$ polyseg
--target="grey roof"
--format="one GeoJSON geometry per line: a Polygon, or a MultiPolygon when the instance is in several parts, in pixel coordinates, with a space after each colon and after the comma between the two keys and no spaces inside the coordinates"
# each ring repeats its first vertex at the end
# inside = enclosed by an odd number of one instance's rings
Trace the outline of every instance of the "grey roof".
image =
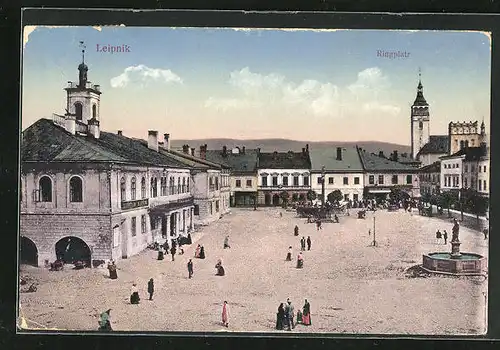
{"type": "Polygon", "coordinates": [[[244,153],[241,152],[236,154],[232,153],[231,150],[227,150],[225,154],[222,150],[206,150],[206,159],[219,164],[223,164],[229,167],[234,172],[256,172],[257,168],[258,158],[258,150],[254,149],[245,149],[244,153]]]}
{"type": "Polygon", "coordinates": [[[441,168],[440,162],[438,161],[423,167],[418,170],[422,173],[439,173],[441,168]]]}
{"type": "Polygon", "coordinates": [[[258,167],[262,169],[311,169],[311,163],[308,152],[275,152],[270,153],[265,153],[261,152],[258,156],[258,167]]]}
{"type": "Polygon", "coordinates": [[[325,148],[321,149],[311,148],[309,151],[311,162],[311,171],[321,171],[323,166],[325,167],[325,171],[336,171],[340,172],[351,171],[363,171],[363,166],[357,150],[355,147],[350,147],[342,148],[342,159],[337,161],[337,148],[333,147],[331,148],[325,148]]]}
{"type": "Polygon", "coordinates": [[[50,120],[42,118],[30,126],[22,133],[21,156],[21,162],[97,162],[120,163],[150,165],[174,167],[186,167],[186,165],[174,159],[165,156],[148,148],[143,142],[120,135],[106,132],[101,132],[98,140],[91,136],[79,135],[73,135],[62,127],[55,124],[50,120]]]}
{"type": "Polygon", "coordinates": [[[482,160],[480,159],[487,156],[487,152],[486,147],[466,147],[453,154],[449,156],[441,157],[441,159],[445,159],[455,157],[461,156],[465,156],[465,161],[475,161],[482,160]]]}
{"type": "Polygon", "coordinates": [[[358,148],[358,153],[359,153],[364,170],[371,171],[400,171],[415,172],[417,169],[414,167],[408,165],[402,164],[398,162],[389,160],[387,158],[362,150],[358,148]]]}
{"type": "Polygon", "coordinates": [[[419,81],[416,99],[415,100],[413,105],[416,106],[428,106],[428,104],[425,99],[423,95],[423,87],[421,81],[419,81]]]}
{"type": "Polygon", "coordinates": [[[422,148],[417,154],[417,157],[421,155],[432,154],[445,154],[449,152],[449,139],[448,135],[431,135],[428,143],[425,144],[422,148]]]}

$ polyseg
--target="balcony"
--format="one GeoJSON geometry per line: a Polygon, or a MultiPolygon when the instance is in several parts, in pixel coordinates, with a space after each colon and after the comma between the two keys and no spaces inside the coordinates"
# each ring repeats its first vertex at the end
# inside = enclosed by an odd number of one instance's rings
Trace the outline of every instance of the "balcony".
{"type": "Polygon", "coordinates": [[[132,209],[136,208],[145,207],[149,205],[149,199],[146,198],[146,199],[135,200],[131,201],[122,201],[121,204],[121,209],[124,210],[132,209]]]}
{"type": "MultiPolygon", "coordinates": [[[[92,82],[87,82],[85,88],[90,89],[101,92],[100,91],[100,85],[94,84],[90,83],[92,82]]],[[[79,88],[78,83],[76,82],[68,82],[67,87],[67,89],[75,89],[79,88]]]]}
{"type": "Polygon", "coordinates": [[[259,185],[258,187],[262,189],[273,189],[288,190],[303,189],[310,189],[311,186],[309,185],[289,185],[285,186],[281,185],[259,185]]]}

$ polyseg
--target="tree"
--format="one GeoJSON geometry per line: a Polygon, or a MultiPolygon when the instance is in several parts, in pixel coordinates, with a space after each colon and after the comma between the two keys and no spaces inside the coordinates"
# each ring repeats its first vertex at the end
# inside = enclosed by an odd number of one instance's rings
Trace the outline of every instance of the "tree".
{"type": "Polygon", "coordinates": [[[306,196],[308,200],[312,202],[313,201],[317,198],[317,195],[315,191],[311,190],[308,191],[306,196]]]}
{"type": "Polygon", "coordinates": [[[343,195],[341,191],[337,189],[329,193],[327,196],[328,201],[331,203],[339,202],[343,200],[343,195]]]}
{"type": "Polygon", "coordinates": [[[389,192],[389,196],[392,202],[395,203],[396,203],[403,200],[409,199],[409,194],[404,191],[400,188],[398,187],[393,187],[395,188],[392,188],[390,194],[389,192]]]}
{"type": "Polygon", "coordinates": [[[450,191],[445,191],[440,194],[438,198],[438,205],[444,208],[447,208],[448,213],[448,217],[451,217],[450,210],[451,205],[455,203],[457,200],[457,195],[454,193],[450,191]]]}
{"type": "Polygon", "coordinates": [[[466,211],[476,215],[478,226],[479,224],[479,215],[485,215],[488,209],[489,202],[488,198],[484,197],[476,191],[471,189],[467,189],[462,192],[462,205],[466,211]]]}
{"type": "Polygon", "coordinates": [[[289,193],[287,191],[283,191],[280,193],[280,197],[282,201],[284,209],[285,208],[286,208],[288,203],[289,197],[289,193]]]}
{"type": "Polygon", "coordinates": [[[430,203],[431,201],[431,195],[429,193],[425,193],[421,195],[421,201],[422,201],[426,203],[430,203]]]}

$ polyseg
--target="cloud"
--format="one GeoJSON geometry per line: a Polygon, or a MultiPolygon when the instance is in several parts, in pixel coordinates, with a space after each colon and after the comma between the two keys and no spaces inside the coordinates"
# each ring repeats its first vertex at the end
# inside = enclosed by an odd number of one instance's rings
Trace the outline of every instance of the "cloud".
{"type": "MultiPolygon", "coordinates": [[[[25,48],[28,42],[30,34],[32,34],[36,29],[43,28],[47,28],[51,29],[58,28],[71,28],[71,26],[24,26],[23,31],[23,48],[25,48]]],[[[102,31],[102,27],[100,26],[92,26],[92,28],[98,30],[98,31],[102,31]]],[[[123,23],[122,25],[119,25],[124,27],[123,23]]]]}
{"type": "Polygon", "coordinates": [[[111,79],[110,83],[113,88],[122,88],[126,87],[129,83],[137,81],[145,82],[152,81],[158,81],[166,83],[177,83],[182,84],[183,80],[176,74],[170,70],[166,69],[150,68],[146,66],[141,64],[141,65],[126,67],[123,73],[111,79]]]}
{"type": "Polygon", "coordinates": [[[264,74],[255,73],[246,68],[231,72],[228,83],[232,90],[234,96],[218,98],[212,96],[206,100],[205,107],[225,111],[237,109],[260,108],[268,108],[272,107],[283,110],[300,111],[316,116],[333,116],[342,117],[346,113],[366,113],[373,112],[386,113],[394,115],[400,113],[400,108],[387,102],[389,89],[391,85],[387,76],[377,67],[368,68],[358,73],[357,80],[353,83],[342,88],[332,82],[323,82],[311,79],[307,79],[298,83],[287,80],[285,76],[276,73],[264,74]]]}

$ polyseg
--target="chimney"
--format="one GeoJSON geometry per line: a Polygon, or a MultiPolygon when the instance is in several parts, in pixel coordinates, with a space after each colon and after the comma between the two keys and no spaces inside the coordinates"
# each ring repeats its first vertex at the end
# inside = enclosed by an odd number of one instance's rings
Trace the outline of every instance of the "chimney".
{"type": "Polygon", "coordinates": [[[337,160],[341,161],[342,159],[342,149],[341,147],[337,147],[337,153],[336,160],[337,160]]]}
{"type": "Polygon", "coordinates": [[[222,155],[225,156],[227,155],[227,146],[224,145],[222,149],[222,155]]]}
{"type": "Polygon", "coordinates": [[[118,130],[117,133],[117,135],[122,136],[122,130],[118,130]]]}
{"type": "Polygon", "coordinates": [[[150,130],[148,132],[148,148],[154,150],[154,151],[158,151],[158,131],[150,130]]]}
{"type": "Polygon", "coordinates": [[[99,124],[100,124],[98,120],[96,118],[92,118],[88,120],[88,133],[91,134],[94,138],[99,139],[100,135],[99,124]]]}
{"type": "Polygon", "coordinates": [[[393,160],[397,162],[399,158],[398,157],[398,152],[399,151],[395,150],[393,152],[393,160]]]}
{"type": "Polygon", "coordinates": [[[189,154],[189,145],[186,144],[182,146],[183,153],[188,154],[189,154]]]}
{"type": "Polygon", "coordinates": [[[202,159],[206,159],[207,144],[203,145],[200,145],[200,158],[202,159]]]}
{"type": "Polygon", "coordinates": [[[309,153],[309,144],[306,144],[306,153],[309,153]]]}
{"type": "Polygon", "coordinates": [[[170,144],[169,140],[170,134],[166,133],[164,135],[164,143],[163,145],[164,149],[169,150],[170,150],[170,144]]]}
{"type": "Polygon", "coordinates": [[[385,158],[385,156],[383,152],[384,151],[379,151],[379,155],[378,156],[382,158],[385,158]]]}
{"type": "Polygon", "coordinates": [[[242,154],[245,154],[245,146],[243,146],[242,149],[242,154]]]}
{"type": "Polygon", "coordinates": [[[302,148],[302,154],[305,155],[306,154],[305,149],[306,148],[302,148]]]}
{"type": "Polygon", "coordinates": [[[191,156],[195,156],[195,148],[191,148],[191,156]]]}
{"type": "Polygon", "coordinates": [[[77,134],[76,133],[76,117],[72,115],[67,115],[65,121],[65,127],[67,131],[73,135],[77,134]]]}

